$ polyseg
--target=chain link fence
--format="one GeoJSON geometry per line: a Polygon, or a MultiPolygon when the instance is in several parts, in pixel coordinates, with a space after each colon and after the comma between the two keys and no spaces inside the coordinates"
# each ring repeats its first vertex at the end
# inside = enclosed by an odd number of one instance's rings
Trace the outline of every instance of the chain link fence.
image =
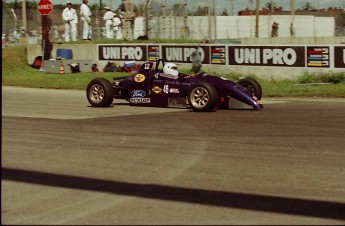
{"type": "MultiPolygon", "coordinates": [[[[184,0],[178,1],[158,0],[143,0],[141,1],[136,1],[137,9],[137,15],[134,28],[134,38],[143,35],[147,35],[151,38],[166,39],[189,39],[193,38],[193,33],[197,33],[206,39],[212,35],[216,34],[215,29],[215,0],[202,0],[198,1],[192,0],[184,0]],[[209,29],[208,33],[203,31],[200,33],[199,28],[206,25],[209,29]],[[194,16],[198,19],[191,23],[187,19],[194,16]]],[[[26,7],[27,29],[26,31],[22,28],[23,22],[21,3],[17,4],[3,4],[3,8],[2,33],[12,40],[16,38],[19,43],[21,38],[25,36],[29,39],[34,38],[41,39],[41,15],[38,13],[36,3],[26,7]]],[[[64,31],[64,23],[62,19],[62,12],[65,7],[64,5],[54,5],[54,9],[49,16],[51,23],[49,35],[51,41],[63,41],[64,31]]],[[[105,38],[105,31],[103,17],[105,3],[100,10],[99,4],[90,5],[92,16],[92,38],[95,39],[105,38]]],[[[81,39],[82,29],[82,24],[80,20],[77,26],[78,39],[81,39]]],[[[79,15],[80,4],[78,5],[73,5],[79,15]]],[[[117,6],[113,6],[113,12],[118,13],[117,6]]]]}
{"type": "Polygon", "coordinates": [[[182,0],[178,3],[165,0],[152,0],[150,1],[146,1],[145,8],[146,10],[144,14],[146,32],[150,38],[151,37],[162,39],[193,39],[196,37],[204,39],[216,39],[216,4],[216,0],[182,0]]]}
{"type": "MultiPolygon", "coordinates": [[[[134,39],[145,34],[151,39],[155,38],[160,39],[186,39],[203,40],[226,39],[247,38],[254,37],[255,25],[256,20],[255,15],[245,16],[229,16],[230,5],[217,5],[217,0],[133,0],[137,7],[137,16],[135,20],[134,31],[134,39]]],[[[28,42],[40,41],[41,37],[41,30],[42,18],[37,9],[37,2],[28,2],[26,8],[26,16],[27,30],[22,29],[23,23],[23,17],[22,2],[7,3],[3,0],[2,15],[2,34],[5,35],[8,43],[23,43],[23,37],[27,37],[28,42]]],[[[330,19],[325,20],[321,17],[307,18],[301,18],[294,23],[296,31],[295,37],[312,37],[324,35],[327,30],[327,36],[334,36],[345,35],[344,29],[345,25],[345,11],[336,17],[327,17],[330,19]],[[302,20],[306,23],[297,24],[302,20]]],[[[280,22],[279,33],[279,37],[290,37],[290,32],[289,27],[293,18],[289,18],[288,15],[274,15],[270,16],[260,16],[259,31],[260,37],[270,37],[271,24],[275,21],[280,22]]],[[[54,9],[49,16],[51,23],[49,35],[51,41],[64,41],[64,23],[62,19],[62,12],[65,7],[63,4],[59,5],[55,4],[54,9]]],[[[90,6],[92,14],[92,39],[101,39],[105,38],[105,31],[103,17],[105,12],[104,7],[112,3],[103,3],[100,9],[100,3],[96,3],[90,6]]],[[[79,17],[79,22],[77,26],[77,37],[81,40],[82,28],[82,24],[79,17]]],[[[80,11],[80,4],[74,4],[73,7],[77,10],[78,16],[80,11]]],[[[110,5],[115,12],[118,13],[118,5],[110,5]]]]}

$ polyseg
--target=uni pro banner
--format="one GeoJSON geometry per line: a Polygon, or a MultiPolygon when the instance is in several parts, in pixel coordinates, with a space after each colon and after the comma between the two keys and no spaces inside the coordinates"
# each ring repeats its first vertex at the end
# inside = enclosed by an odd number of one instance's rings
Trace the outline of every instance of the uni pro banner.
{"type": "Polygon", "coordinates": [[[209,46],[186,45],[167,45],[161,44],[162,59],[166,62],[191,63],[193,61],[192,56],[192,55],[196,50],[200,57],[202,65],[203,64],[210,64],[209,47],[209,46]]]}
{"type": "Polygon", "coordinates": [[[305,67],[305,46],[228,46],[228,51],[229,65],[235,65],[258,66],[267,66],[290,67],[305,67]]]}
{"type": "Polygon", "coordinates": [[[99,60],[114,61],[118,60],[119,61],[135,60],[136,61],[147,61],[147,46],[145,45],[135,45],[131,46],[127,45],[98,45],[98,48],[99,60]]]}
{"type": "Polygon", "coordinates": [[[345,45],[343,46],[335,46],[334,49],[334,67],[337,68],[341,68],[345,69],[345,45]]]}

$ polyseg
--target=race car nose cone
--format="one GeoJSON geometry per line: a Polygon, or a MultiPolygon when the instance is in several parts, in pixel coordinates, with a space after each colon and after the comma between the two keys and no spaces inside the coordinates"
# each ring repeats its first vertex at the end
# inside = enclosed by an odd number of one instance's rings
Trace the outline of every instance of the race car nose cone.
{"type": "Polygon", "coordinates": [[[254,110],[263,110],[264,106],[261,104],[257,104],[253,106],[254,110]]]}

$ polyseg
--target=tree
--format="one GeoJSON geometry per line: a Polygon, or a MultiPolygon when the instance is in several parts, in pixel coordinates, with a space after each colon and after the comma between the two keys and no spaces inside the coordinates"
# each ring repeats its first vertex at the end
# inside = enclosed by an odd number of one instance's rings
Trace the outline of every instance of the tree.
{"type": "Polygon", "coordinates": [[[248,3],[249,1],[249,5],[246,5],[245,10],[253,10],[253,6],[254,0],[249,0],[248,3]]]}
{"type": "Polygon", "coordinates": [[[271,11],[273,8],[273,11],[276,11],[278,8],[275,2],[271,0],[272,1],[270,1],[265,4],[265,8],[271,11]]]}
{"type": "Polygon", "coordinates": [[[209,8],[207,6],[203,7],[198,6],[197,10],[192,14],[195,16],[203,16],[208,15],[208,10],[209,8]]]}
{"type": "Polygon", "coordinates": [[[310,2],[306,2],[306,3],[302,8],[305,10],[311,10],[315,9],[311,4],[310,2]]]}
{"type": "Polygon", "coordinates": [[[335,19],[337,27],[338,26],[344,26],[345,28],[345,13],[343,12],[339,14],[338,14],[335,19]]]}
{"type": "Polygon", "coordinates": [[[138,13],[137,11],[138,16],[143,16],[143,12],[145,11],[145,4],[144,3],[140,3],[137,7],[138,11],[138,13]]]}

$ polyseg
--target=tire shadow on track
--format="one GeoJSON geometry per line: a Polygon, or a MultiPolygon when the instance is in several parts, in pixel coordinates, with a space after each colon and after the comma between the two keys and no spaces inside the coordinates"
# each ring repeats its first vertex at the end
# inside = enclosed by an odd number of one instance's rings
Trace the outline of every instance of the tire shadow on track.
{"type": "Polygon", "coordinates": [[[104,192],[121,195],[182,202],[231,208],[236,208],[250,210],[289,214],[332,219],[344,220],[345,204],[343,203],[302,199],[240,193],[236,192],[227,192],[199,189],[184,188],[172,186],[166,186],[151,184],[140,184],[89,178],[47,173],[7,168],[2,168],[2,180],[21,182],[74,189],[104,192]]]}

